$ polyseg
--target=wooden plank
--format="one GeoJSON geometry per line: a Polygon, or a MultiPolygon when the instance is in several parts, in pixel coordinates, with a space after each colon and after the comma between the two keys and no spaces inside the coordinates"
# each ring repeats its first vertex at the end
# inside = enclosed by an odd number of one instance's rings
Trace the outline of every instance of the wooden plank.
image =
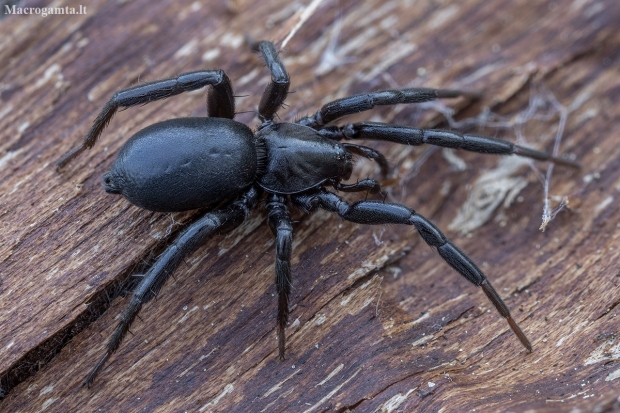
{"type": "MultiPolygon", "coordinates": [[[[0,405],[0,411],[347,411],[416,411],[617,409],[618,351],[618,209],[615,202],[620,188],[618,133],[618,60],[620,4],[613,1],[575,1],[569,4],[538,1],[474,0],[436,2],[320,2],[282,52],[294,89],[279,116],[285,122],[312,112],[329,100],[368,90],[422,85],[486,91],[480,102],[443,102],[465,109],[462,116],[475,116],[487,107],[513,121],[533,102],[550,102],[542,84],[568,112],[560,151],[574,154],[584,167],[581,173],[555,167],[549,194],[569,198],[571,210],[561,212],[542,234],[539,230],[543,188],[534,172],[518,161],[458,152],[468,170],[455,172],[451,153],[434,152],[415,174],[416,159],[428,149],[376,144],[398,168],[399,184],[389,189],[388,200],[411,205],[446,230],[483,183],[499,192],[520,187],[510,205],[500,205],[483,225],[460,236],[461,224],[447,234],[482,266],[535,346],[528,355],[481,292],[457,275],[408,228],[356,226],[325,213],[296,217],[293,266],[294,284],[287,361],[277,362],[273,276],[273,241],[261,209],[232,234],[216,237],[189,258],[153,302],[145,306],[131,333],[89,391],[79,385],[100,355],[128,298],[109,300],[130,276],[143,270],[176,231],[196,214],[150,214],[102,191],[100,180],[125,139],[146,125],[173,117],[206,115],[203,92],[187,94],[118,113],[96,146],[58,175],[52,163],[83,137],[103,103],[119,88],[200,68],[223,67],[233,81],[240,111],[253,111],[269,77],[259,58],[246,50],[243,35],[280,41],[301,18],[306,2],[238,2],[207,3],[97,2],[88,7],[87,15],[9,16],[0,22],[5,37],[0,44],[0,123],[0,326],[0,374],[3,388],[12,387],[0,405]]],[[[513,140],[520,129],[529,144],[550,150],[560,120],[557,115],[545,121],[530,120],[521,128],[486,128],[482,132],[513,140]]],[[[433,124],[439,118],[413,107],[398,106],[351,117],[403,124],[433,124]]],[[[372,163],[361,162],[355,172],[362,178],[377,172],[372,163]]],[[[256,126],[253,113],[239,113],[237,120],[256,126]]],[[[478,205],[494,196],[482,193],[478,205]]]]}

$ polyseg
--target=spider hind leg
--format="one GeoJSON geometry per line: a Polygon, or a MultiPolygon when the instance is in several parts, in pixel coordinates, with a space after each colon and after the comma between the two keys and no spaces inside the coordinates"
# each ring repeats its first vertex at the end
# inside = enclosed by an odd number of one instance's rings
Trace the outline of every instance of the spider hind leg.
{"type": "Polygon", "coordinates": [[[244,221],[252,208],[256,205],[259,195],[256,189],[252,188],[225,209],[209,212],[197,221],[185,228],[172,244],[168,246],[146,273],[134,291],[130,303],[123,312],[119,323],[108,344],[106,351],[84,381],[84,385],[90,387],[107,360],[119,347],[129,328],[141,309],[143,304],[151,300],[182,261],[184,257],[196,250],[206,239],[218,231],[230,230],[239,225],[244,221]]]}
{"type": "Polygon", "coordinates": [[[82,143],[68,152],[57,161],[57,169],[61,169],[86,149],[91,149],[116,112],[121,109],[144,104],[154,101],[168,98],[181,93],[200,89],[206,86],[212,86],[207,95],[207,107],[209,116],[233,119],[235,112],[235,102],[231,82],[223,70],[213,69],[184,73],[175,78],[160,80],[142,84],[121,90],[115,93],[100,112],[82,143]]]}

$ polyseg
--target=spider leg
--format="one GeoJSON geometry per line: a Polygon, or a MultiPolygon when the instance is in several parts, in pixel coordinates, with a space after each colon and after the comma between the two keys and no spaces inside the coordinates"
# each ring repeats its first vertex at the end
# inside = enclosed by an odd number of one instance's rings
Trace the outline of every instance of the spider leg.
{"type": "Polygon", "coordinates": [[[383,178],[387,178],[389,166],[387,161],[383,154],[371,148],[364,146],[347,143],[343,143],[342,146],[349,151],[360,156],[373,160],[378,163],[381,169],[381,174],[383,178]]]}
{"type": "Polygon", "coordinates": [[[275,281],[278,294],[278,313],[277,317],[278,333],[279,355],[280,360],[284,360],[285,356],[285,345],[286,341],[285,328],[288,321],[289,311],[289,297],[291,289],[291,271],[290,262],[292,251],[292,244],[293,230],[288,209],[282,196],[273,194],[268,200],[266,207],[268,211],[268,223],[273,232],[276,237],[276,259],[275,270],[276,274],[275,281]]]}
{"type": "Polygon", "coordinates": [[[321,135],[333,139],[363,139],[388,141],[408,145],[417,145],[428,144],[443,147],[459,149],[480,153],[504,155],[517,155],[543,161],[550,161],[554,163],[579,169],[580,165],[576,162],[568,159],[556,157],[544,152],[520,146],[504,140],[472,134],[464,134],[454,131],[427,129],[423,129],[412,127],[369,122],[349,124],[341,127],[331,127],[318,131],[321,135]]]}
{"type": "Polygon", "coordinates": [[[511,328],[528,351],[533,350],[530,342],[511,316],[508,308],[492,286],[484,274],[468,256],[452,243],[446,237],[433,223],[410,208],[397,204],[374,201],[360,201],[353,204],[348,203],[335,194],[322,189],[314,193],[299,195],[292,198],[293,202],[304,210],[309,211],[320,208],[336,213],[342,218],[349,221],[364,224],[402,224],[413,225],[428,245],[437,249],[438,253],[450,266],[476,286],[480,286],[500,314],[506,318],[511,328]]]}
{"type": "Polygon", "coordinates": [[[250,46],[254,51],[260,51],[271,74],[271,81],[266,88],[259,104],[259,119],[264,122],[272,120],[276,112],[282,105],[287,96],[290,85],[290,79],[283,63],[280,59],[273,43],[268,41],[259,41],[261,42],[251,43],[250,46]]]}
{"type": "Polygon", "coordinates": [[[208,116],[234,119],[235,105],[231,82],[223,70],[214,69],[184,73],[175,78],[166,79],[142,84],[116,92],[100,112],[82,143],[64,155],[57,163],[57,169],[62,168],[83,151],[92,147],[119,108],[126,108],[170,97],[181,93],[196,90],[211,84],[212,88],[207,92],[207,102],[208,116]]]}
{"type": "Polygon", "coordinates": [[[207,213],[197,221],[188,226],[162,254],[144,276],[133,293],[130,303],[123,312],[119,323],[108,344],[106,352],[86,378],[84,385],[90,387],[98,373],[112,353],[117,350],[133,321],[138,314],[143,304],[151,300],[182,261],[184,257],[196,250],[207,238],[217,231],[229,230],[241,224],[252,209],[256,204],[259,195],[255,188],[252,188],[239,199],[224,209],[207,213]]]}
{"type": "Polygon", "coordinates": [[[477,94],[456,90],[446,90],[423,88],[411,88],[407,89],[393,89],[355,95],[339,99],[326,104],[318,111],[314,115],[300,119],[297,123],[317,129],[321,129],[325,125],[332,121],[347,115],[369,110],[380,105],[388,105],[414,103],[418,103],[430,101],[440,98],[452,98],[462,96],[477,97],[477,94]]]}

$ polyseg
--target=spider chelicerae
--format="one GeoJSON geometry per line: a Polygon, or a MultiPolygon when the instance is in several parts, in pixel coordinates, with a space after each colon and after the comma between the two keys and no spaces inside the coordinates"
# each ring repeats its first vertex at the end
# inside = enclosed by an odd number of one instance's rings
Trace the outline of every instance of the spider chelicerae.
{"type": "Polygon", "coordinates": [[[346,97],[326,104],[314,114],[292,123],[275,121],[274,117],[288,94],[290,83],[289,77],[273,43],[264,41],[251,44],[253,48],[261,53],[271,74],[271,80],[262,96],[257,110],[261,124],[255,133],[244,124],[234,121],[235,103],[230,80],[222,70],[206,70],[184,73],[175,78],[156,81],[118,91],[104,106],[81,145],[68,152],[57,163],[59,170],[86,149],[92,147],[118,109],[139,105],[210,86],[207,95],[208,117],[177,118],[153,124],[136,133],[122,147],[110,171],[103,179],[107,193],[121,194],[133,204],[152,211],[173,212],[202,208],[208,211],[180,233],[142,277],[108,345],[108,349],[84,381],[89,387],[110,355],[117,349],[144,303],[153,298],[186,255],[190,254],[214,233],[229,230],[241,224],[264,195],[269,225],[276,238],[275,282],[278,295],[277,331],[280,360],[285,357],[285,329],[289,315],[289,297],[292,279],[290,266],[293,232],[289,206],[293,205],[308,213],[321,208],[335,213],[345,220],[363,224],[400,224],[413,225],[425,241],[457,272],[482,289],[528,351],[532,349],[530,342],[511,316],[508,308],[473,260],[451,242],[433,223],[410,208],[396,203],[368,200],[349,203],[327,188],[345,192],[380,192],[380,183],[373,179],[363,179],[351,184],[341,183],[351,178],[354,154],[377,161],[385,178],[388,172],[388,164],[384,156],[373,148],[341,141],[346,140],[381,140],[407,145],[427,144],[490,154],[517,155],[578,168],[575,162],[498,139],[470,134],[381,123],[362,122],[338,126],[326,126],[343,116],[372,109],[376,106],[425,102],[440,98],[451,98],[469,95],[462,91],[419,88],[385,90],[346,97]]]}

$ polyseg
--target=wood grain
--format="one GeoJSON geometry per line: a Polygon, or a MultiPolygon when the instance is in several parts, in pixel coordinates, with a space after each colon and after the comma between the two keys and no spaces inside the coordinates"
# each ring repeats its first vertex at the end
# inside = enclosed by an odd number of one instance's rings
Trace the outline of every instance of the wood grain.
{"type": "MultiPolygon", "coordinates": [[[[620,271],[618,265],[620,166],[620,97],[620,2],[581,0],[569,2],[488,0],[436,1],[323,1],[281,52],[292,79],[292,91],[279,117],[287,122],[313,112],[325,102],[350,94],[395,87],[428,86],[485,91],[480,101],[445,101],[467,118],[489,109],[511,123],[549,91],[568,113],[560,151],[574,155],[584,166],[580,173],[555,167],[550,188],[553,202],[567,196],[570,209],[560,212],[543,233],[538,230],[544,191],[534,169],[545,172],[547,166],[488,156],[370,143],[392,161],[400,182],[389,189],[388,200],[412,206],[447,230],[482,179],[510,178],[515,202],[501,202],[484,225],[463,234],[456,229],[446,233],[485,270],[535,347],[528,355],[481,292],[455,273],[408,228],[357,226],[322,212],[309,216],[295,214],[294,285],[286,362],[277,362],[273,273],[273,238],[260,208],[241,228],[212,240],[186,260],[154,301],[145,306],[128,336],[90,390],[79,385],[100,356],[128,298],[122,294],[134,274],[144,269],[194,213],[169,215],[140,210],[122,199],[104,194],[100,180],[125,139],[148,124],[178,116],[206,116],[205,92],[191,93],[118,113],[96,146],[58,174],[53,163],[83,137],[100,108],[117,89],[202,68],[224,68],[235,86],[240,121],[255,126],[254,111],[269,76],[260,59],[246,49],[243,37],[280,41],[301,17],[309,2],[264,1],[162,2],[101,0],[88,5],[87,15],[9,16],[0,21],[0,225],[0,382],[7,396],[0,402],[0,412],[69,411],[308,411],[537,411],[618,411],[620,271]],[[466,171],[454,170],[453,154],[466,161],[466,171]]],[[[550,150],[560,120],[556,114],[548,119],[530,119],[520,128],[485,127],[481,132],[511,140],[520,132],[529,145],[550,150]]],[[[382,108],[346,120],[367,119],[403,124],[434,125],[442,118],[412,105],[382,108]]],[[[362,178],[378,173],[373,164],[360,161],[355,173],[362,178]]],[[[53,5],[77,6],[62,0],[53,5]]],[[[43,7],[43,1],[22,4],[43,7]]]]}

